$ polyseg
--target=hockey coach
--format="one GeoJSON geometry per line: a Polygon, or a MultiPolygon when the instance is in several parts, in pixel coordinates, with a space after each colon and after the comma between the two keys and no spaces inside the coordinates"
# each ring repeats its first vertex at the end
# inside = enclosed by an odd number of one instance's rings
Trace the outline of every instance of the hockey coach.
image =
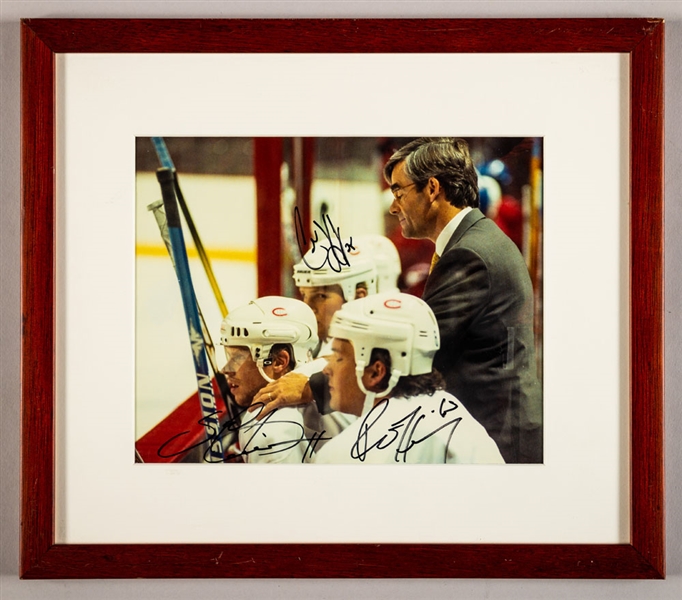
{"type": "Polygon", "coordinates": [[[434,258],[423,296],[435,315],[440,329],[441,347],[435,356],[434,367],[445,376],[447,391],[456,396],[496,442],[507,463],[541,463],[543,459],[542,393],[536,372],[533,323],[533,291],[527,267],[516,245],[489,219],[478,209],[479,197],[476,172],[465,140],[451,138],[420,138],[409,143],[394,153],[384,167],[384,175],[394,196],[389,212],[397,217],[404,237],[431,240],[435,245],[434,258]]]}

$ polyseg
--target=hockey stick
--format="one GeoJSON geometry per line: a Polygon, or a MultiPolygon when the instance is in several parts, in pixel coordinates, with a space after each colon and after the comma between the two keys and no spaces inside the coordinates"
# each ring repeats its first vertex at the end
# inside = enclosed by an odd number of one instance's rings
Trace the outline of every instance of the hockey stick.
{"type": "Polygon", "coordinates": [[[228,313],[228,311],[213,271],[208,257],[180,188],[174,164],[171,158],[164,140],[162,137],[152,137],[151,139],[162,167],[171,170],[174,176],[173,184],[176,196],[196,249],[221,312],[223,319],[228,313]]]}
{"type": "MultiPolygon", "coordinates": [[[[239,412],[234,405],[234,400],[229,391],[229,387],[225,376],[220,370],[217,363],[215,347],[199,303],[195,296],[195,298],[198,314],[201,322],[203,339],[208,359],[216,380],[222,398],[228,411],[228,416],[233,423],[237,423],[236,416],[239,412]]],[[[169,254],[173,267],[177,274],[177,269],[173,257],[166,214],[165,214],[163,201],[155,201],[147,206],[147,209],[152,212],[157,223],[162,238],[169,254]]],[[[228,426],[231,430],[232,425],[228,426]]]]}
{"type": "Polygon", "coordinates": [[[173,172],[168,168],[157,169],[157,179],[160,184],[166,215],[172,257],[174,262],[189,334],[203,416],[202,422],[205,428],[209,445],[204,460],[208,462],[223,462],[223,453],[220,438],[220,425],[208,367],[207,354],[202,334],[195,293],[193,288],[175,192],[173,172]]]}

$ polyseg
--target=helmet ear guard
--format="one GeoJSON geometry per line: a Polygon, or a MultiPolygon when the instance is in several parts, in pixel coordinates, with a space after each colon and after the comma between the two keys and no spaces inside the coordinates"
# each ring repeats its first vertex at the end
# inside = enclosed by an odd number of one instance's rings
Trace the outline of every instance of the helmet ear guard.
{"type": "Polygon", "coordinates": [[[262,375],[268,382],[273,380],[263,373],[263,368],[272,364],[271,351],[275,344],[290,344],[292,348],[292,362],[297,363],[309,362],[312,358],[312,354],[318,343],[317,325],[314,313],[305,303],[295,299],[276,296],[268,296],[251,301],[248,305],[237,308],[227,315],[221,325],[220,343],[224,346],[247,346],[262,375]]]}
{"type": "Polygon", "coordinates": [[[389,380],[385,389],[377,392],[366,389],[362,380],[366,366],[363,362],[356,364],[356,376],[359,388],[365,395],[365,400],[363,405],[362,414],[365,414],[371,410],[374,404],[374,401],[377,396],[384,397],[390,393],[396,385],[402,375],[400,371],[392,368],[389,380]]]}

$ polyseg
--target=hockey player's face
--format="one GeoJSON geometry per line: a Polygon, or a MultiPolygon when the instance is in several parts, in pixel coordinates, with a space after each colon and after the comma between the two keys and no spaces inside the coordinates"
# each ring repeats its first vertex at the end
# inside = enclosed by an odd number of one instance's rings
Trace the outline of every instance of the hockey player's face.
{"type": "Polygon", "coordinates": [[[390,213],[398,218],[403,237],[420,239],[429,237],[429,228],[432,217],[429,213],[431,204],[425,191],[418,191],[415,183],[410,180],[404,172],[405,161],[396,164],[391,176],[391,188],[394,198],[389,210],[390,213]]]}
{"type": "Polygon", "coordinates": [[[327,365],[322,372],[328,377],[330,392],[330,407],[335,411],[339,411],[349,414],[361,415],[364,403],[365,395],[358,385],[355,370],[356,366],[353,347],[350,341],[334,338],[332,342],[332,355],[327,358],[327,365]]]}
{"type": "Polygon", "coordinates": [[[222,371],[227,377],[228,384],[237,404],[243,407],[248,407],[252,402],[254,395],[267,384],[259,371],[256,364],[251,356],[249,349],[245,347],[227,346],[225,350],[227,360],[227,364],[223,367],[222,371]]]}
{"type": "Polygon", "coordinates": [[[301,287],[299,289],[302,299],[313,311],[316,318],[318,329],[318,337],[322,340],[328,339],[328,329],[333,315],[345,302],[342,289],[340,285],[329,285],[331,286],[301,287]]]}

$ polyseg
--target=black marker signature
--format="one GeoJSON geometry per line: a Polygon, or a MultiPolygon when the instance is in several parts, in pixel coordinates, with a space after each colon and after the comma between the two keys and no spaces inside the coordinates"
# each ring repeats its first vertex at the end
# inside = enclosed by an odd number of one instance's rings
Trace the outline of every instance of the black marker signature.
{"type": "Polygon", "coordinates": [[[320,264],[314,265],[309,263],[305,258],[307,243],[299,209],[295,206],[294,211],[295,228],[297,243],[304,262],[311,270],[321,270],[327,263],[334,272],[340,272],[343,266],[351,266],[346,253],[355,249],[352,242],[352,238],[345,244],[341,241],[340,228],[334,227],[331,217],[327,214],[322,215],[322,223],[313,220],[314,236],[309,240],[312,245],[312,253],[319,249],[320,264]],[[325,237],[320,242],[320,233],[325,237]]]}
{"type": "Polygon", "coordinates": [[[357,438],[351,449],[351,457],[363,461],[372,449],[385,449],[394,445],[395,453],[394,458],[395,462],[406,462],[408,453],[413,448],[447,427],[453,426],[447,440],[443,462],[446,462],[449,443],[462,417],[446,420],[447,415],[458,408],[457,404],[451,400],[443,398],[438,409],[424,411],[422,406],[418,406],[404,417],[392,423],[387,427],[377,424],[387,409],[389,401],[385,399],[378,403],[364,418],[360,426],[357,438]],[[425,429],[427,419],[434,422],[431,429],[427,429],[426,434],[417,435],[417,428],[422,424],[421,430],[425,429]]]}
{"type": "MultiPolygon", "coordinates": [[[[237,419],[228,420],[217,433],[214,427],[205,439],[197,443],[169,453],[164,453],[164,449],[175,440],[189,434],[189,431],[179,433],[171,437],[158,448],[157,455],[162,458],[168,458],[181,455],[206,445],[204,453],[204,462],[223,462],[257,453],[261,456],[274,454],[287,451],[294,448],[300,444],[305,444],[302,463],[308,455],[313,456],[320,441],[327,441],[332,438],[323,435],[327,432],[316,433],[309,439],[305,437],[304,427],[298,422],[286,420],[280,420],[275,416],[278,411],[276,408],[261,421],[256,420],[257,411],[241,425],[237,419]],[[216,442],[222,438],[224,433],[239,431],[253,433],[238,453],[226,453],[224,459],[217,459],[212,456],[211,449],[216,442]],[[300,432],[300,436],[287,440],[278,440],[263,446],[258,446],[257,439],[261,436],[267,437],[267,431],[270,426],[283,424],[294,425],[300,432]]],[[[221,413],[217,411],[197,421],[200,425],[205,426],[206,420],[221,413]]],[[[242,414],[251,415],[244,410],[242,414]]]]}

